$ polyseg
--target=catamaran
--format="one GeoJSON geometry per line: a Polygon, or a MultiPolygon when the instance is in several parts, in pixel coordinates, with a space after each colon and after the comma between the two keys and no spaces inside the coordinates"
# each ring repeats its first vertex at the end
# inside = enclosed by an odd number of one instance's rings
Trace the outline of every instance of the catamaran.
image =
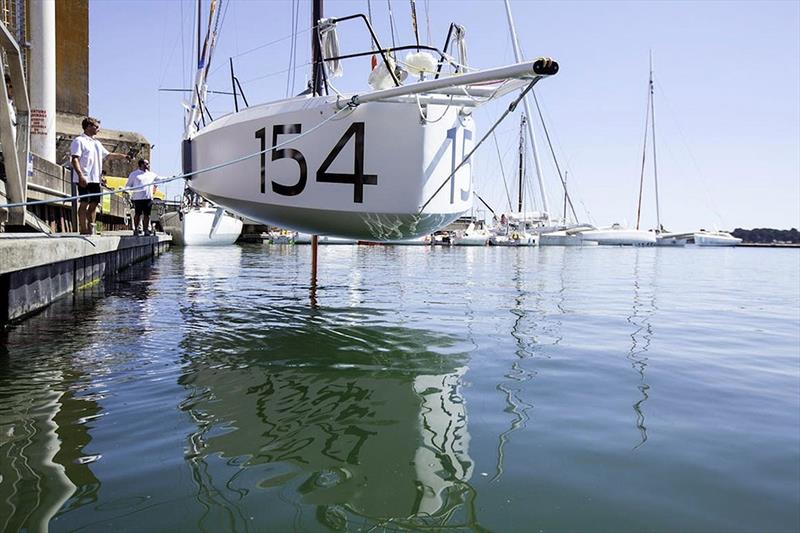
{"type": "Polygon", "coordinates": [[[208,91],[206,83],[217,34],[219,15],[217,0],[212,0],[207,36],[199,59],[183,144],[183,169],[190,177],[190,188],[218,205],[257,221],[310,233],[379,241],[414,238],[428,235],[454,221],[472,206],[472,185],[470,158],[477,148],[535,84],[559,71],[557,62],[543,58],[475,72],[447,54],[452,46],[464,50],[464,29],[452,23],[443,50],[420,44],[387,48],[381,45],[365,14],[324,19],[321,0],[314,0],[312,12],[312,80],[307,94],[241,109],[205,124],[204,103],[208,91]],[[364,94],[334,94],[328,79],[340,72],[342,60],[372,55],[376,61],[369,81],[373,90],[364,94]],[[374,50],[350,54],[338,53],[338,27],[350,22],[363,22],[371,36],[374,50]],[[520,94],[482,138],[478,140],[472,111],[480,105],[512,93],[520,94]],[[410,51],[404,62],[397,59],[400,53],[410,51]],[[405,77],[419,81],[404,84],[405,77]]]}

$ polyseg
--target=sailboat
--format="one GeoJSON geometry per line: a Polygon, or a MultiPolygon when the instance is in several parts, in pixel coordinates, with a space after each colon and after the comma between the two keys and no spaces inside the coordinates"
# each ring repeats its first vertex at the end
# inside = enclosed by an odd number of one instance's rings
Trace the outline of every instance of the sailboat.
{"type": "Polygon", "coordinates": [[[520,128],[518,150],[518,184],[517,211],[509,213],[508,217],[502,216],[499,224],[492,229],[493,235],[490,240],[490,244],[500,246],[535,246],[538,242],[538,235],[534,228],[540,226],[548,217],[545,213],[524,210],[524,196],[526,167],[525,163],[526,155],[526,141],[525,132],[528,121],[526,115],[522,114],[520,118],[520,128]]]}
{"type": "Polygon", "coordinates": [[[642,196],[644,181],[645,158],[647,143],[647,122],[649,121],[651,127],[652,137],[653,165],[655,198],[656,202],[656,214],[657,226],[655,230],[656,242],[656,246],[685,246],[689,234],[681,233],[672,233],[665,231],[661,223],[658,178],[654,100],[654,89],[653,70],[652,51],[650,54],[648,92],[648,109],[646,117],[645,131],[643,148],[642,169],[640,180],[640,185],[638,209],[637,214],[637,230],[640,226],[642,196]]]}
{"type": "MultiPolygon", "coordinates": [[[[726,232],[719,231],[711,232],[703,230],[699,232],[674,233],[666,232],[661,222],[660,215],[659,195],[656,150],[654,99],[653,64],[651,52],[650,60],[649,95],[648,99],[650,123],[652,128],[654,180],[656,205],[657,224],[656,233],[656,246],[684,246],[690,238],[699,246],[735,246],[742,241],[726,232]]],[[[639,196],[639,215],[641,211],[642,181],[639,196]]],[[[643,156],[642,170],[644,171],[644,154],[643,156]]],[[[646,148],[646,131],[645,133],[645,150],[646,148]]]]}
{"type": "Polygon", "coordinates": [[[312,2],[312,79],[307,94],[241,109],[204,124],[204,103],[207,92],[206,80],[216,40],[219,13],[216,0],[212,0],[208,31],[197,70],[183,148],[183,174],[191,174],[190,188],[217,204],[256,221],[311,233],[380,241],[421,237],[448,225],[472,206],[471,155],[535,84],[558,71],[558,63],[545,57],[498,68],[468,72],[446,53],[453,42],[463,49],[464,28],[451,24],[444,50],[419,44],[384,48],[378,40],[367,17],[363,14],[334,18],[323,18],[322,0],[312,2]],[[340,72],[343,59],[374,55],[376,64],[370,76],[373,90],[364,94],[333,94],[328,79],[340,72]],[[471,111],[485,103],[519,90],[522,94],[478,142],[471,111]],[[340,25],[356,21],[365,24],[375,49],[353,54],[339,55],[337,33],[340,25]],[[414,49],[403,65],[395,59],[398,53],[414,49]],[[418,79],[417,83],[402,84],[405,77],[418,79]]]}
{"type": "Polygon", "coordinates": [[[190,206],[177,211],[164,213],[159,220],[165,232],[171,235],[173,239],[173,244],[183,246],[194,246],[198,245],[217,246],[234,244],[242,232],[243,224],[242,220],[216,207],[206,206],[190,206]]]}
{"type": "MultiPolygon", "coordinates": [[[[165,232],[171,235],[173,239],[173,244],[183,246],[217,246],[234,244],[241,234],[243,227],[243,220],[227,212],[221,206],[213,206],[207,201],[203,201],[189,189],[184,191],[183,202],[179,210],[165,213],[160,217],[160,223],[165,232]]],[[[184,140],[188,136],[190,130],[187,125],[185,129],[184,140]]],[[[202,53],[198,48],[198,57],[199,61],[202,53]]],[[[198,19],[200,13],[198,1],[198,19]]],[[[200,36],[198,27],[198,41],[200,36]]]]}
{"type": "Polygon", "coordinates": [[[651,58],[650,75],[648,89],[648,97],[642,157],[639,194],[638,199],[636,229],[630,229],[618,224],[614,224],[609,228],[589,231],[581,233],[582,238],[596,242],[602,245],[629,245],[638,246],[680,244],[675,238],[667,238],[666,234],[662,235],[663,228],[660,222],[660,215],[657,173],[653,93],[652,58],[651,58]],[[655,231],[640,230],[642,200],[648,135],[648,126],[652,126],[653,144],[653,155],[657,222],[659,228],[655,231]]]}

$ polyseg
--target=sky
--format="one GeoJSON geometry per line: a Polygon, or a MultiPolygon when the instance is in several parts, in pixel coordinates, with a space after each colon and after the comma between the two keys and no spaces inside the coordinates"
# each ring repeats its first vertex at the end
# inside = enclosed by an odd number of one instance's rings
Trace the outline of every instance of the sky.
{"type": "MultiPolygon", "coordinates": [[[[661,222],[669,230],[800,227],[800,2],[691,2],[541,2],[512,0],[511,4],[524,57],[549,56],[559,61],[560,72],[535,86],[559,166],[568,173],[568,187],[580,220],[602,226],[617,222],[633,226],[636,222],[647,95],[649,53],[654,57],[656,131],[661,222]]],[[[90,113],[102,119],[106,128],[141,132],[154,146],[151,158],[152,169],[164,177],[180,174],[180,143],[183,132],[183,93],[162,90],[189,87],[192,80],[195,2],[174,0],[90,0],[90,113]]],[[[309,76],[310,2],[303,0],[223,0],[224,18],[212,66],[210,90],[230,91],[230,57],[250,104],[266,102],[301,92],[309,76]],[[293,11],[297,10],[296,68],[290,68],[293,11]]],[[[503,2],[495,0],[415,0],[421,41],[442,47],[450,21],[466,27],[469,65],[485,69],[515,63],[503,2]]],[[[488,141],[473,156],[474,189],[498,212],[510,211],[506,188],[514,189],[520,108],[497,128],[497,144],[488,141]]],[[[402,0],[328,0],[324,15],[338,17],[371,11],[373,24],[384,47],[392,42],[388,5],[395,22],[397,45],[414,43],[409,1],[402,0]]],[[[564,193],[538,117],[532,117],[537,124],[536,138],[551,212],[561,212],[564,193]]],[[[344,61],[345,76],[334,83],[341,92],[368,91],[369,58],[344,61]]],[[[338,30],[342,52],[366,51],[370,44],[362,25],[342,22],[338,30]]],[[[648,153],[641,227],[653,228],[656,224],[652,153],[648,153]]],[[[508,106],[508,99],[481,107],[475,115],[479,137],[508,106]]],[[[207,102],[213,117],[233,111],[233,97],[218,94],[207,102]]],[[[536,177],[528,154],[528,180],[533,183],[536,177]]],[[[527,193],[541,207],[538,188],[527,193]]],[[[169,187],[169,196],[179,195],[183,186],[169,187]]]]}

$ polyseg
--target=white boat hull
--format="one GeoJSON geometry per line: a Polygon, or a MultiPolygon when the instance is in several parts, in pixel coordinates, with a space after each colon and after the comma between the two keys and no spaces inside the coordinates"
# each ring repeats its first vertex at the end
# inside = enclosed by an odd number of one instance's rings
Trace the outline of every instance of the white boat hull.
{"type": "Polygon", "coordinates": [[[221,217],[217,230],[210,236],[214,219],[216,212],[216,208],[201,208],[190,210],[184,213],[172,212],[162,215],[161,224],[165,232],[171,235],[173,239],[173,245],[188,246],[202,245],[207,246],[230,245],[236,242],[242,231],[243,221],[226,213],[221,217]]]}
{"type": "Polygon", "coordinates": [[[658,236],[656,240],[656,246],[663,247],[679,247],[687,245],[687,238],[667,237],[658,236]]]}
{"type": "Polygon", "coordinates": [[[511,235],[501,235],[493,236],[490,241],[490,244],[497,246],[536,246],[538,243],[538,235],[534,234],[513,232],[511,235]]]}
{"type": "Polygon", "coordinates": [[[467,234],[454,237],[452,244],[458,246],[484,246],[488,244],[491,237],[491,235],[487,233],[483,234],[477,233],[475,234],[467,234]]]}
{"type": "Polygon", "coordinates": [[[423,123],[417,103],[374,102],[360,105],[301,137],[337,111],[334,97],[300,97],[254,107],[219,118],[196,134],[185,148],[184,160],[188,168],[200,170],[241,158],[284,142],[289,144],[234,164],[196,174],[190,183],[191,188],[216,203],[254,220],[309,233],[381,241],[413,238],[429,234],[447,225],[472,207],[471,167],[469,162],[463,165],[448,183],[448,177],[472,148],[474,125],[471,117],[460,115],[457,106],[428,105],[427,115],[441,120],[423,123]]]}
{"type": "Polygon", "coordinates": [[[720,247],[731,246],[735,246],[741,243],[743,240],[726,233],[695,233],[693,237],[695,244],[699,246],[716,246],[720,247]]]}
{"type": "Polygon", "coordinates": [[[656,237],[654,232],[640,230],[622,229],[603,229],[581,232],[580,235],[583,240],[595,242],[599,245],[641,246],[650,246],[656,244],[656,237]]]}
{"type": "Polygon", "coordinates": [[[578,234],[569,234],[565,231],[555,231],[557,232],[543,233],[539,234],[539,246],[593,246],[597,245],[597,242],[585,240],[578,234]]]}

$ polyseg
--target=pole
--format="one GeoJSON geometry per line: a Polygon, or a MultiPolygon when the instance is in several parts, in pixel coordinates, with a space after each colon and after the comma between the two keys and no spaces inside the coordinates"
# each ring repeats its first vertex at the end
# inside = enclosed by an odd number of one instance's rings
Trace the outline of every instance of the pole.
{"type": "Polygon", "coordinates": [[[652,51],[650,51],[650,76],[649,80],[650,98],[651,129],[652,133],[653,164],[654,166],[654,176],[655,194],[656,206],[657,224],[656,231],[662,231],[662,226],[660,220],[660,215],[659,194],[657,169],[656,150],[656,138],[654,105],[654,92],[653,69],[652,51]]]}
{"type": "Polygon", "coordinates": [[[197,0],[197,30],[196,34],[197,46],[197,63],[199,66],[201,59],[201,55],[202,55],[200,43],[201,43],[201,25],[202,11],[201,0],[197,0]]]}
{"type": "MultiPolygon", "coordinates": [[[[531,121],[528,121],[528,131],[531,143],[536,172],[545,213],[549,217],[549,207],[537,146],[534,132],[531,121]]],[[[505,0],[505,4],[507,16],[512,38],[512,42],[515,58],[518,63],[523,61],[512,15],[509,0],[505,0]]],[[[532,116],[529,108],[528,97],[522,99],[526,116],[532,116]]]]}
{"type": "MultiPolygon", "coordinates": [[[[56,161],[56,80],[55,1],[37,0],[29,3],[32,46],[30,70],[30,129],[31,151],[51,162],[56,161]]],[[[26,161],[21,161],[19,165],[25,165],[26,161]]]]}
{"type": "Polygon", "coordinates": [[[519,154],[519,166],[518,170],[519,174],[518,179],[518,211],[522,217],[523,205],[523,195],[524,169],[525,147],[525,139],[524,134],[526,122],[526,114],[521,115],[520,127],[519,154]]]}
{"type": "Polygon", "coordinates": [[[311,270],[312,282],[315,286],[317,277],[318,251],[318,235],[312,235],[311,242],[311,249],[312,253],[311,262],[311,270]]]}
{"type": "Polygon", "coordinates": [[[322,94],[322,68],[323,68],[321,51],[320,47],[319,20],[323,18],[323,9],[322,0],[313,0],[312,7],[312,25],[313,31],[311,32],[312,44],[312,91],[315,96],[322,94]]]}
{"type": "Polygon", "coordinates": [[[234,72],[233,62],[232,57],[229,57],[230,67],[231,79],[233,96],[234,98],[235,112],[239,111],[237,94],[236,83],[234,72]]]}

